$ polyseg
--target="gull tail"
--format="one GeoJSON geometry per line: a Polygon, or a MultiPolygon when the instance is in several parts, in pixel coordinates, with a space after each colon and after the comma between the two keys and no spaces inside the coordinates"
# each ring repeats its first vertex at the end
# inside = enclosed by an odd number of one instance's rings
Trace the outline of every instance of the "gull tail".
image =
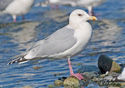
{"type": "Polygon", "coordinates": [[[15,63],[19,63],[20,64],[28,62],[29,60],[24,58],[24,56],[22,56],[18,57],[18,58],[13,60],[6,65],[10,65],[15,63]]]}

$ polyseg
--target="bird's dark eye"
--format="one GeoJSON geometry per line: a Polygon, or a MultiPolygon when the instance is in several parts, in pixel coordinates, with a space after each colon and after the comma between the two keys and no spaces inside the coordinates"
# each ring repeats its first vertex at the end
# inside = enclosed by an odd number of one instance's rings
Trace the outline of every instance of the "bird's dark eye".
{"type": "Polygon", "coordinates": [[[82,16],[82,14],[78,14],[78,16],[82,16]]]}

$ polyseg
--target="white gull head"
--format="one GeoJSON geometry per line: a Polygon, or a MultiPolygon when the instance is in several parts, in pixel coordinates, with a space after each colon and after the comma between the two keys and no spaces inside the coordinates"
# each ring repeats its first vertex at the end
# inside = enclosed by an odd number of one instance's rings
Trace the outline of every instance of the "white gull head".
{"type": "Polygon", "coordinates": [[[69,25],[73,25],[72,26],[78,25],[82,23],[87,21],[88,20],[97,20],[97,18],[93,16],[89,16],[86,12],[80,9],[76,9],[78,10],[75,10],[70,14],[69,19],[69,25]]]}

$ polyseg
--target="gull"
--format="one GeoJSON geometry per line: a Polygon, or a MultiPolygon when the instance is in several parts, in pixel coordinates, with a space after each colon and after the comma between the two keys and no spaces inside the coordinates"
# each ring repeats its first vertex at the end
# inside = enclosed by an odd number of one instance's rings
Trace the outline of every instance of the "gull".
{"type": "Polygon", "coordinates": [[[124,67],[122,72],[117,78],[118,80],[122,80],[125,81],[125,67],[124,67]]]}
{"type": "Polygon", "coordinates": [[[49,5],[69,5],[73,7],[77,6],[87,8],[85,9],[89,9],[88,10],[89,15],[94,15],[94,13],[93,8],[98,6],[105,2],[107,0],[47,0],[40,3],[37,3],[36,6],[40,6],[45,7],[49,5]]]}
{"type": "MultiPolygon", "coordinates": [[[[34,1],[35,0],[0,0],[0,10],[1,14],[8,14],[12,15],[13,21],[14,22],[16,22],[16,17],[18,16],[27,14],[31,9],[33,5],[34,1]]],[[[23,18],[24,20],[24,15],[23,18]]]]}
{"type": "Polygon", "coordinates": [[[93,8],[98,6],[105,2],[107,0],[77,0],[76,5],[79,6],[89,9],[88,10],[89,15],[94,15],[94,13],[93,8]]]}
{"type": "Polygon", "coordinates": [[[40,2],[35,5],[36,7],[39,6],[46,7],[50,5],[67,5],[76,6],[75,0],[47,0],[40,2]]]}
{"type": "Polygon", "coordinates": [[[24,53],[17,57],[15,59],[8,63],[8,65],[15,63],[22,63],[33,60],[34,59],[39,59],[37,58],[46,59],[44,58],[49,59],[53,58],[56,59],[61,59],[68,58],[68,62],[70,71],[70,75],[73,76],[77,77],[79,80],[83,79],[82,75],[79,73],[74,74],[73,70],[71,65],[70,58],[78,54],[83,51],[83,50],[88,44],[89,43],[92,36],[92,28],[88,21],[86,20],[96,20],[98,19],[94,16],[90,16],[84,11],[80,9],[76,9],[70,14],[69,19],[69,24],[65,26],[64,27],[59,29],[53,33],[49,36],[44,39],[37,42],[32,46],[24,52],[24,53]]]}

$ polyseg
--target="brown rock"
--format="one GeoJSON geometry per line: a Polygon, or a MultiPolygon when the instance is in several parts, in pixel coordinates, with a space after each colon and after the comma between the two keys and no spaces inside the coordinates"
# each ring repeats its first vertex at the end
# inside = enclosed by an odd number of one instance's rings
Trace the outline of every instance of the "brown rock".
{"type": "Polygon", "coordinates": [[[122,85],[120,86],[125,86],[125,82],[124,82],[120,84],[122,85]]]}
{"type": "Polygon", "coordinates": [[[43,67],[37,66],[33,67],[34,70],[37,70],[43,67]]]}
{"type": "Polygon", "coordinates": [[[121,66],[118,65],[120,64],[118,64],[114,61],[113,60],[112,65],[110,72],[121,72],[121,66]]]}
{"type": "Polygon", "coordinates": [[[34,88],[30,86],[23,86],[25,87],[21,87],[24,88],[34,88]]]}

